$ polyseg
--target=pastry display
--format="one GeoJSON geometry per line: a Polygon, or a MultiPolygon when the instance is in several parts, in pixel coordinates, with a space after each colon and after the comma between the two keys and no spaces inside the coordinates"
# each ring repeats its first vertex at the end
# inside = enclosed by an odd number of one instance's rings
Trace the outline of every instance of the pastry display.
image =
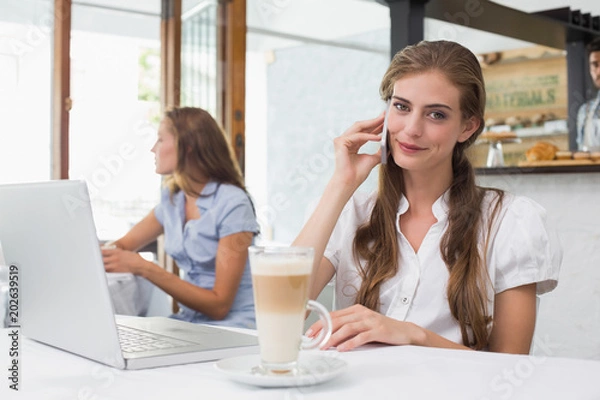
{"type": "Polygon", "coordinates": [[[551,167],[600,165],[600,150],[590,151],[583,151],[569,150],[569,143],[565,143],[565,138],[568,134],[567,129],[567,119],[547,110],[540,110],[536,112],[526,112],[500,116],[488,115],[485,121],[486,129],[479,135],[479,144],[489,143],[488,160],[486,166],[490,167],[489,162],[493,149],[503,153],[503,145],[507,145],[508,165],[517,165],[523,167],[551,167]]]}
{"type": "Polygon", "coordinates": [[[536,142],[535,145],[526,151],[526,155],[527,161],[520,161],[519,166],[558,166],[585,165],[600,164],[600,152],[576,151],[560,150],[553,144],[546,142],[536,142]]]}

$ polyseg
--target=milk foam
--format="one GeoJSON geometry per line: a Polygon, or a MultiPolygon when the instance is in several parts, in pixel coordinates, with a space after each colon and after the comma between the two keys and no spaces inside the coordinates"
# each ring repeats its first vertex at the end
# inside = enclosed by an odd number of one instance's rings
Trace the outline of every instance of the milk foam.
{"type": "Polygon", "coordinates": [[[258,275],[274,275],[278,276],[301,275],[310,275],[312,270],[313,259],[298,259],[288,256],[265,256],[253,257],[251,254],[251,265],[252,273],[258,275]]]}

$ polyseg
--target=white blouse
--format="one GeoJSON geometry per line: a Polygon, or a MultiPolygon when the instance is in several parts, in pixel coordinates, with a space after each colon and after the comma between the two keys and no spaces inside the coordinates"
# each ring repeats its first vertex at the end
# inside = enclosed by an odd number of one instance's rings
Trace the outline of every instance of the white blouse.
{"type": "MultiPolygon", "coordinates": [[[[433,205],[432,210],[437,221],[429,230],[416,254],[403,234],[398,223],[400,216],[409,209],[408,201],[403,197],[400,202],[396,220],[397,237],[399,249],[398,272],[394,277],[382,284],[380,295],[380,313],[399,320],[412,322],[457,343],[463,343],[458,322],[451,315],[446,293],[446,287],[449,274],[448,269],[442,258],[440,247],[441,239],[447,227],[448,206],[445,193],[433,205]]],[[[488,241],[487,260],[489,278],[493,286],[488,294],[488,315],[493,315],[494,294],[526,284],[537,283],[537,293],[542,294],[556,288],[562,255],[555,233],[547,227],[545,210],[531,199],[506,193],[501,210],[497,216],[488,241]]],[[[353,305],[361,281],[353,255],[352,243],[358,227],[368,221],[376,199],[376,191],[367,196],[357,192],[344,208],[333,232],[324,254],[336,268],[335,285],[335,308],[340,309],[353,305]]],[[[495,195],[489,191],[481,205],[485,215],[482,227],[486,230],[480,236],[480,248],[483,253],[487,233],[488,219],[492,213],[495,195]]]]}

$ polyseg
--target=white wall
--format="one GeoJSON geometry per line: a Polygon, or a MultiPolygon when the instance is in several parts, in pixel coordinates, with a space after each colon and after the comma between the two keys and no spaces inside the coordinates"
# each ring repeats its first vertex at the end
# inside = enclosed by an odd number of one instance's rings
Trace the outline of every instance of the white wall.
{"type": "Polygon", "coordinates": [[[552,292],[541,296],[536,332],[534,355],[584,358],[600,360],[600,209],[598,205],[600,197],[600,173],[566,173],[564,174],[531,174],[479,176],[479,185],[498,187],[514,193],[528,196],[546,208],[549,221],[556,226],[563,250],[563,261],[557,288],[552,292]]]}

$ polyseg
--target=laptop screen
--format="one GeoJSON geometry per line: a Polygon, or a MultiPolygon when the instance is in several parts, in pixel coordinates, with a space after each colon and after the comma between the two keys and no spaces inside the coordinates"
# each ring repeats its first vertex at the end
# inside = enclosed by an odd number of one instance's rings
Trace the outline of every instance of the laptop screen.
{"type": "Polygon", "coordinates": [[[85,182],[64,180],[35,183],[0,185],[0,237],[7,263],[18,265],[21,282],[21,318],[23,334],[32,339],[111,365],[120,366],[124,363],[119,345],[113,310],[91,209],[89,196],[85,182]]]}

